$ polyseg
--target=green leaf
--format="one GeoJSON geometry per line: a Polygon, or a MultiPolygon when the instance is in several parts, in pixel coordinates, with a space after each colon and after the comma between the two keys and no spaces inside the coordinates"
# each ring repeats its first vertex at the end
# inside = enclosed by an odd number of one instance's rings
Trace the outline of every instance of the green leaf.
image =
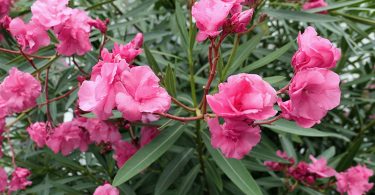
{"type": "Polygon", "coordinates": [[[280,132],[293,134],[295,135],[311,137],[334,137],[342,139],[346,141],[350,140],[346,137],[342,135],[334,133],[328,132],[323,132],[313,128],[302,128],[298,126],[293,122],[288,121],[284,120],[279,120],[270,125],[261,125],[270,129],[276,132],[280,132]]]}
{"type": "Polygon", "coordinates": [[[231,66],[229,66],[225,67],[224,72],[225,73],[227,73],[226,76],[233,74],[237,69],[241,67],[241,66],[253,51],[254,51],[261,40],[263,36],[264,33],[260,33],[256,35],[255,36],[245,43],[241,44],[241,46],[239,46],[237,54],[231,66]]]}
{"type": "Polygon", "coordinates": [[[347,150],[347,152],[343,158],[341,159],[336,168],[336,169],[338,172],[343,171],[351,166],[354,158],[357,154],[363,142],[363,136],[358,136],[356,140],[355,139],[347,150]]]}
{"type": "Polygon", "coordinates": [[[206,161],[205,165],[206,169],[206,173],[210,182],[214,183],[217,188],[221,191],[223,190],[223,183],[222,179],[219,174],[218,172],[211,163],[210,161],[206,161]]]}
{"type": "Polygon", "coordinates": [[[144,46],[144,51],[148,62],[151,67],[156,74],[157,76],[161,71],[161,70],[159,66],[154,57],[147,46],[145,44],[144,46]]]}
{"type": "Polygon", "coordinates": [[[273,151],[264,146],[265,145],[261,143],[254,147],[251,151],[249,155],[251,157],[253,157],[260,160],[270,160],[275,162],[288,163],[290,163],[286,160],[281,158],[276,155],[276,151],[273,151]]]}
{"type": "Polygon", "coordinates": [[[357,4],[365,1],[367,0],[353,0],[349,1],[345,1],[336,3],[330,3],[328,6],[317,8],[312,9],[305,11],[311,13],[316,13],[327,10],[332,10],[337,9],[351,5],[357,4]]]}
{"type": "Polygon", "coordinates": [[[176,82],[176,78],[174,70],[172,69],[170,65],[168,65],[167,68],[164,80],[164,84],[166,87],[168,92],[174,97],[178,96],[177,95],[176,82]]]}
{"type": "Polygon", "coordinates": [[[342,16],[346,18],[357,22],[363,24],[367,25],[371,25],[371,26],[375,25],[375,20],[370,19],[357,16],[353,15],[340,12],[334,12],[334,13],[342,16]]]}
{"type": "Polygon", "coordinates": [[[264,57],[260,59],[241,69],[241,72],[249,72],[262,67],[272,62],[277,59],[289,50],[293,44],[292,42],[291,42],[276,50],[264,57]]]}
{"type": "Polygon", "coordinates": [[[189,190],[191,189],[192,185],[198,174],[200,169],[200,165],[196,165],[188,174],[184,179],[178,190],[178,195],[183,195],[188,194],[189,190]]]}
{"type": "Polygon", "coordinates": [[[204,142],[209,152],[212,156],[216,163],[222,170],[231,180],[234,184],[246,194],[251,195],[261,195],[262,193],[259,187],[251,175],[245,167],[241,162],[241,161],[234,159],[228,159],[223,156],[219,151],[213,148],[212,147],[209,140],[209,136],[204,132],[202,132],[204,142]]]}
{"type": "Polygon", "coordinates": [[[126,162],[116,175],[113,182],[113,185],[116,186],[120,185],[133,177],[146,168],[155,161],[163,154],[174,144],[184,131],[183,125],[178,124],[170,127],[162,131],[153,141],[142,148],[126,162]]]}
{"type": "Polygon", "coordinates": [[[267,77],[263,78],[264,80],[270,84],[275,84],[280,82],[286,79],[286,77],[282,76],[274,76],[270,77],[267,77]]]}
{"type": "Polygon", "coordinates": [[[176,21],[180,34],[182,41],[183,44],[185,48],[188,48],[188,45],[192,44],[188,41],[189,39],[188,33],[186,25],[186,17],[182,9],[181,10],[181,6],[179,2],[180,1],[176,1],[176,8],[175,15],[176,21]]]}
{"type": "Polygon", "coordinates": [[[309,13],[305,12],[297,11],[285,10],[267,9],[263,10],[270,16],[277,20],[283,19],[290,20],[305,22],[331,22],[338,21],[339,19],[328,15],[316,14],[309,13]]]}
{"type": "Polygon", "coordinates": [[[285,135],[280,135],[280,141],[283,149],[288,155],[288,156],[292,157],[296,160],[298,159],[292,143],[285,135]]]}
{"type": "Polygon", "coordinates": [[[332,146],[320,154],[319,157],[323,157],[328,160],[334,156],[336,152],[336,150],[335,146],[332,146]]]}
{"type": "Polygon", "coordinates": [[[176,156],[164,169],[164,170],[159,177],[155,187],[155,195],[160,195],[164,193],[168,188],[171,184],[173,184],[184,169],[185,165],[187,164],[191,157],[192,152],[193,154],[193,149],[191,148],[176,156]]]}

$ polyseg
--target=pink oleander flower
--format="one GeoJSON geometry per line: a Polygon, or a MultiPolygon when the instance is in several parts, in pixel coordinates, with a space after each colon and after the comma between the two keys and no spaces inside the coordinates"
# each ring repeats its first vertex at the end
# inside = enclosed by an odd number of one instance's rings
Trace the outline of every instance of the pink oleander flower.
{"type": "Polygon", "coordinates": [[[227,82],[219,84],[219,93],[207,96],[207,101],[214,113],[219,116],[227,118],[239,118],[237,117],[247,118],[253,120],[262,120],[267,119],[275,115],[277,112],[273,107],[277,99],[276,91],[272,86],[263,80],[260,76],[253,74],[247,74],[241,73],[241,74],[230,76],[227,82]]]}
{"type": "Polygon", "coordinates": [[[121,81],[121,75],[125,70],[129,69],[129,65],[122,59],[119,63],[104,63],[92,73],[90,81],[84,81],[81,86],[78,93],[79,101],[79,107],[84,111],[93,112],[99,119],[104,120],[108,119],[112,115],[112,111],[116,106],[115,101],[117,93],[115,89],[115,85],[121,81]]]}
{"type": "Polygon", "coordinates": [[[138,33],[133,39],[132,41],[125,45],[118,45],[116,42],[112,51],[114,56],[120,56],[121,59],[125,59],[127,63],[131,64],[137,56],[143,52],[143,51],[141,48],[143,44],[143,40],[144,38],[142,33],[138,33]]]}
{"type": "Polygon", "coordinates": [[[71,11],[71,9],[67,7],[69,0],[37,0],[31,7],[32,17],[32,21],[36,24],[43,27],[46,30],[63,23],[68,19],[71,11]]]}
{"type": "Polygon", "coordinates": [[[232,15],[230,19],[225,23],[223,28],[224,30],[224,32],[231,33],[241,33],[246,31],[247,30],[247,26],[251,20],[253,15],[254,10],[252,9],[250,9],[245,11],[236,13],[232,15]]]}
{"type": "Polygon", "coordinates": [[[149,66],[137,66],[132,68],[128,71],[123,71],[121,78],[121,83],[119,82],[117,83],[116,88],[118,92],[116,96],[116,104],[119,111],[122,112],[124,118],[129,121],[139,121],[148,122],[158,120],[159,116],[152,114],[158,112],[165,112],[169,110],[171,103],[171,98],[165,89],[161,87],[159,83],[159,79],[154,73],[149,66]]]}
{"type": "Polygon", "coordinates": [[[315,183],[316,179],[316,174],[313,173],[308,170],[309,166],[306,162],[302,161],[295,166],[296,167],[291,167],[288,169],[288,173],[296,180],[305,182],[309,184],[311,184],[315,183]]]}
{"type": "Polygon", "coordinates": [[[211,143],[214,148],[219,148],[227,159],[228,158],[242,159],[245,155],[249,153],[253,147],[259,143],[261,137],[260,133],[260,129],[258,126],[254,127],[243,121],[232,120],[230,119],[225,119],[225,123],[221,126],[219,123],[218,117],[207,121],[211,135],[211,143]]]}
{"type": "Polygon", "coordinates": [[[12,4],[12,0],[0,0],[0,18],[1,18],[6,15],[8,15],[12,4]]]}
{"type": "Polygon", "coordinates": [[[340,79],[338,75],[330,70],[317,68],[300,71],[296,73],[289,87],[289,91],[290,101],[279,103],[282,110],[282,116],[287,119],[296,121],[299,126],[306,128],[312,127],[315,123],[319,123],[322,118],[326,115],[328,111],[339,105],[340,101],[341,92],[339,87],[340,79]]]}
{"type": "Polygon", "coordinates": [[[41,85],[38,80],[35,79],[31,74],[19,71],[18,69],[13,67],[9,70],[9,74],[0,85],[0,107],[4,108],[8,114],[20,112],[35,106],[36,104],[36,100],[39,96],[41,92],[41,85]]]}
{"type": "Polygon", "coordinates": [[[6,122],[5,124],[5,118],[1,118],[0,116],[0,158],[2,158],[3,157],[2,144],[4,137],[3,138],[3,134],[5,131],[6,122]]]}
{"type": "MultiPolygon", "coordinates": [[[[302,10],[309,10],[311,9],[325,7],[329,5],[324,1],[326,0],[308,0],[307,2],[303,4],[302,8],[304,9],[302,10]]],[[[319,13],[324,14],[328,14],[328,10],[324,11],[319,12],[319,13]]]]}
{"type": "Polygon", "coordinates": [[[92,46],[89,38],[91,29],[91,27],[89,24],[90,19],[86,12],[78,9],[71,9],[70,11],[69,18],[65,22],[58,25],[54,27],[54,31],[57,35],[57,37],[60,42],[57,46],[58,53],[67,56],[71,56],[75,54],[79,55],[83,55],[91,50],[92,46]]]}
{"type": "Polygon", "coordinates": [[[90,140],[98,144],[103,143],[101,142],[108,143],[115,143],[121,140],[121,135],[117,127],[109,122],[104,121],[97,119],[87,119],[87,120],[84,125],[84,126],[88,131],[90,136],[90,140]]]}
{"type": "Polygon", "coordinates": [[[200,0],[193,5],[192,10],[192,15],[196,22],[197,27],[199,31],[196,38],[199,43],[205,40],[209,37],[215,37],[221,32],[221,28],[224,24],[229,14],[237,0],[200,0]]]}
{"type": "Polygon", "coordinates": [[[360,195],[364,194],[372,189],[374,183],[369,183],[369,178],[374,175],[373,174],[373,170],[369,169],[364,165],[363,166],[359,165],[350,168],[344,172],[338,173],[336,174],[337,184],[336,182],[337,187],[337,191],[343,194],[343,193],[347,193],[349,195],[360,195]]]}
{"type": "Polygon", "coordinates": [[[160,132],[159,131],[156,127],[143,127],[142,126],[141,131],[140,146],[142,147],[146,145],[151,142],[154,138],[158,136],[160,132]]]}
{"type": "Polygon", "coordinates": [[[322,157],[318,159],[314,158],[311,154],[310,156],[310,160],[311,158],[312,163],[308,164],[308,170],[313,173],[317,174],[318,176],[322,178],[331,177],[335,175],[336,173],[336,171],[331,167],[327,166],[327,161],[326,159],[322,157]]]}
{"type": "Polygon", "coordinates": [[[297,41],[299,48],[297,52],[294,55],[291,63],[296,72],[299,71],[310,68],[328,68],[326,69],[334,68],[341,57],[341,53],[340,49],[336,48],[329,40],[321,37],[317,35],[317,33],[313,27],[307,27],[303,34],[299,33],[297,41]]]}
{"type": "Polygon", "coordinates": [[[27,176],[28,178],[31,174],[31,173],[28,169],[17,167],[12,174],[12,176],[11,180],[9,184],[9,191],[12,192],[26,189],[26,187],[32,184],[32,182],[27,180],[27,176]]]}
{"type": "Polygon", "coordinates": [[[104,21],[97,18],[96,20],[91,19],[91,20],[88,21],[88,24],[93,27],[99,30],[102,34],[106,33],[107,29],[107,24],[109,23],[109,19],[108,18],[104,21]]]}
{"type": "Polygon", "coordinates": [[[291,166],[294,165],[295,161],[292,157],[289,157],[287,153],[279,150],[277,150],[276,153],[277,157],[278,155],[279,157],[289,161],[289,164],[282,163],[271,161],[265,161],[264,164],[266,166],[270,169],[274,171],[279,171],[283,170],[283,169],[291,166]]]}
{"type": "Polygon", "coordinates": [[[68,122],[63,123],[61,124],[56,128],[54,130],[46,142],[46,145],[55,153],[61,152],[64,156],[68,155],[74,150],[78,148],[83,152],[87,150],[88,149],[88,145],[90,141],[88,132],[84,129],[82,127],[82,122],[76,119],[75,120],[68,122]]]}
{"type": "Polygon", "coordinates": [[[9,25],[12,20],[12,18],[11,18],[7,15],[1,18],[0,19],[0,30],[1,28],[5,29],[9,29],[9,25]]]}
{"type": "Polygon", "coordinates": [[[29,133],[31,139],[36,143],[39,148],[44,147],[46,143],[46,141],[48,134],[47,128],[49,128],[46,123],[42,122],[37,122],[32,124],[27,128],[27,132],[29,133]]]}
{"type": "Polygon", "coordinates": [[[97,187],[93,195],[119,195],[120,193],[118,189],[109,184],[104,184],[104,185],[97,187]]]}
{"type": "Polygon", "coordinates": [[[12,19],[9,25],[9,30],[13,37],[15,37],[18,43],[22,48],[22,50],[26,53],[30,54],[34,53],[38,51],[40,47],[48,46],[50,43],[50,39],[47,32],[42,28],[40,26],[36,25],[32,22],[25,24],[23,20],[19,18],[12,19]]]}
{"type": "Polygon", "coordinates": [[[129,159],[137,152],[138,148],[132,144],[126,141],[119,141],[113,145],[114,153],[113,158],[117,161],[117,165],[119,168],[123,166],[126,162],[129,159]]]}
{"type": "Polygon", "coordinates": [[[2,166],[1,168],[0,166],[0,193],[4,193],[6,191],[8,184],[8,179],[7,181],[8,177],[7,174],[2,166]]]}

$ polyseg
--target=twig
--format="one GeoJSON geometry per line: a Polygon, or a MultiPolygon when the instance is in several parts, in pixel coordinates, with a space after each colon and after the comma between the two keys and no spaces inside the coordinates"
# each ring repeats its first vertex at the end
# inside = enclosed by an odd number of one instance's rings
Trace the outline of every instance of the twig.
{"type": "Polygon", "coordinates": [[[158,112],[154,113],[154,114],[162,116],[166,118],[172,119],[175,120],[182,122],[185,122],[199,120],[204,118],[204,116],[203,115],[192,117],[181,117],[169,114],[167,113],[158,112]]]}
{"type": "Polygon", "coordinates": [[[39,107],[41,107],[47,104],[49,104],[53,102],[64,98],[68,96],[72,93],[77,89],[79,88],[77,87],[75,87],[73,88],[66,93],[60,96],[49,100],[45,102],[40,104],[39,107]]]}
{"type": "Polygon", "coordinates": [[[8,144],[11,152],[12,160],[12,164],[14,167],[15,169],[17,166],[16,167],[15,154],[14,150],[10,137],[10,133],[9,128],[5,128],[5,130],[7,134],[6,138],[7,137],[8,144]]]}
{"type": "Polygon", "coordinates": [[[254,122],[253,126],[254,124],[254,126],[257,125],[262,125],[271,124],[276,121],[282,118],[282,115],[281,114],[277,116],[272,119],[264,121],[258,121],[254,122]]]}
{"type": "MultiPolygon", "coordinates": [[[[3,48],[0,48],[0,51],[7,53],[14,54],[22,55],[23,54],[19,51],[16,51],[3,48]]],[[[50,59],[55,56],[46,56],[30,55],[26,55],[29,57],[40,59],[50,59]]]]}
{"type": "Polygon", "coordinates": [[[72,57],[73,64],[77,67],[80,72],[86,76],[89,76],[89,74],[82,69],[78,64],[75,59],[75,56],[72,57]]]}
{"type": "MultiPolygon", "coordinates": [[[[49,72],[50,68],[49,66],[46,70],[45,86],[45,96],[46,102],[49,102],[48,93],[48,88],[49,72]]],[[[52,119],[51,114],[49,108],[49,104],[46,104],[46,111],[48,122],[51,122],[52,125],[52,119]]]]}
{"type": "Polygon", "coordinates": [[[277,91],[277,95],[281,94],[288,90],[289,86],[289,84],[288,84],[282,88],[281,89],[277,91]]]}
{"type": "Polygon", "coordinates": [[[189,111],[193,112],[197,111],[195,109],[188,106],[184,104],[175,98],[173,97],[171,97],[173,102],[177,105],[189,111]]]}

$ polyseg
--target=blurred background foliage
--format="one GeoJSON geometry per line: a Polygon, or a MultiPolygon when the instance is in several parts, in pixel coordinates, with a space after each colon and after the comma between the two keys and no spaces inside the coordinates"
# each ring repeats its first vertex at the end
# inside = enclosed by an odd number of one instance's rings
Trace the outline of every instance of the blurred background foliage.
{"type": "MultiPolygon", "coordinates": [[[[251,33],[238,39],[240,43],[234,58],[227,62],[237,37],[231,36],[226,39],[221,49],[222,57],[218,71],[218,78],[214,80],[214,86],[223,81],[231,74],[243,72],[261,75],[277,89],[286,85],[293,73],[290,63],[292,55],[297,49],[296,38],[299,32],[309,25],[316,27],[320,35],[332,41],[342,50],[342,57],[335,70],[341,77],[342,100],[340,106],[329,113],[320,124],[311,129],[301,129],[291,122],[281,121],[273,125],[262,126],[262,141],[250,154],[240,161],[226,159],[210,147],[206,124],[193,122],[185,124],[175,123],[164,119],[158,122],[166,127],[165,134],[153,142],[152,146],[161,146],[160,151],[154,151],[152,147],[146,147],[140,151],[138,157],[155,154],[141,163],[137,159],[128,163],[139,169],[132,175],[128,169],[121,172],[124,183],[119,186],[123,194],[213,194],[256,194],[258,190],[265,194],[286,194],[282,179],[278,174],[268,170],[263,165],[264,160],[283,161],[274,154],[279,148],[299,160],[308,160],[308,155],[324,156],[329,160],[329,164],[340,171],[358,163],[365,164],[371,169],[375,169],[375,65],[375,0],[328,0],[329,7],[300,12],[301,0],[266,0],[256,12],[255,22],[262,13],[266,13],[269,17],[251,33]],[[196,128],[203,131],[203,159],[205,166],[205,174],[200,170],[196,141],[196,128]],[[323,10],[330,10],[328,15],[316,14],[323,10]]],[[[144,52],[135,64],[149,64],[163,79],[163,84],[173,96],[190,106],[194,106],[190,91],[189,58],[194,66],[195,85],[199,100],[203,92],[203,86],[208,76],[208,66],[207,57],[208,43],[195,43],[194,38],[196,31],[195,26],[189,31],[189,7],[186,1],[177,0],[70,0],[70,6],[87,10],[92,18],[111,19],[108,35],[109,40],[105,47],[111,49],[114,42],[127,43],[138,31],[145,34],[144,52]]],[[[96,187],[106,181],[112,182],[118,170],[112,157],[112,153],[102,153],[100,146],[91,146],[87,153],[76,152],[67,157],[53,154],[48,148],[37,149],[24,129],[32,122],[45,121],[45,108],[41,107],[11,118],[8,122],[17,121],[12,127],[11,135],[17,154],[17,164],[31,169],[33,185],[19,194],[91,194],[96,187]]],[[[50,78],[48,82],[50,98],[57,97],[78,85],[77,77],[79,72],[72,62],[73,58],[60,57],[53,61],[35,59],[37,66],[42,69],[52,62],[50,78]]],[[[54,123],[60,123],[69,118],[76,104],[77,92],[73,92],[70,96],[50,105],[54,123]]],[[[0,53],[0,81],[10,68],[15,66],[24,71],[33,72],[33,68],[20,56],[0,53]]],[[[81,57],[74,58],[88,73],[97,62],[101,36],[100,32],[94,30],[91,34],[91,40],[95,50],[81,57]]],[[[12,10],[11,16],[30,17],[30,7],[34,1],[26,0],[18,0],[12,10]]],[[[16,42],[4,31],[5,41],[0,43],[3,48],[16,49],[16,42]]],[[[296,191],[288,194],[328,194],[331,192],[319,192],[299,186],[296,191]]],[[[0,160],[0,166],[10,167],[9,148],[4,140],[5,157],[0,160]]],[[[54,56],[54,48],[50,46],[41,50],[37,55],[54,56]]],[[[174,106],[170,112],[184,117],[190,114],[174,106]]],[[[125,139],[129,139],[128,132],[121,130],[125,139]]],[[[43,94],[37,102],[41,103],[45,101],[43,94]]]]}

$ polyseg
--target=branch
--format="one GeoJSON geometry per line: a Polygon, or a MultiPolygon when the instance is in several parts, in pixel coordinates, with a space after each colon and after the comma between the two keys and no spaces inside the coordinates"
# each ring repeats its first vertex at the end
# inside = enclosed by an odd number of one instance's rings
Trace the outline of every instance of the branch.
{"type": "Polygon", "coordinates": [[[173,97],[171,97],[172,101],[177,105],[189,111],[193,112],[197,111],[195,109],[188,106],[184,104],[175,98],[173,97]]]}
{"type": "MultiPolygon", "coordinates": [[[[0,52],[1,51],[5,53],[7,53],[21,55],[23,54],[19,51],[9,50],[4,48],[0,48],[0,52]]],[[[40,59],[50,59],[55,56],[46,56],[30,55],[26,55],[29,57],[40,59]]]]}
{"type": "Polygon", "coordinates": [[[254,126],[259,125],[264,125],[271,124],[276,121],[282,118],[282,115],[281,114],[277,116],[272,119],[264,121],[258,121],[254,122],[253,126],[254,124],[254,126]]]}
{"type": "Polygon", "coordinates": [[[192,117],[181,117],[169,114],[168,113],[156,112],[157,113],[152,113],[154,114],[165,117],[166,118],[167,118],[178,121],[183,122],[193,121],[203,119],[204,117],[203,115],[192,117]]]}
{"type": "Polygon", "coordinates": [[[40,104],[39,107],[41,107],[47,104],[49,104],[53,102],[64,98],[68,96],[72,93],[77,89],[79,88],[77,87],[72,88],[71,90],[64,94],[60,96],[49,100],[45,102],[40,104]]]}

